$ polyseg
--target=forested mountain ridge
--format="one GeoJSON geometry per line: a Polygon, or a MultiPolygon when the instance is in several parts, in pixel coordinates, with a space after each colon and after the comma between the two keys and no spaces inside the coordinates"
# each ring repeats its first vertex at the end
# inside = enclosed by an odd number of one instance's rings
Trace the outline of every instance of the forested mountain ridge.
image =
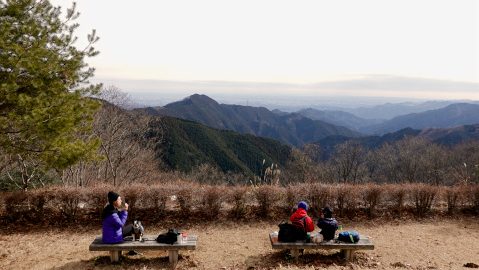
{"type": "Polygon", "coordinates": [[[213,128],[231,130],[245,134],[250,134],[258,136],[272,138],[291,145],[300,146],[306,143],[316,141],[322,138],[333,135],[342,135],[350,137],[354,137],[359,136],[359,133],[344,127],[331,124],[323,121],[313,120],[296,113],[279,115],[263,107],[255,107],[235,105],[220,104],[205,95],[197,95],[195,94],[181,101],[171,103],[163,107],[150,107],[136,110],[141,110],[151,115],[164,115],[176,117],[197,122],[213,128]]]}
{"type": "Polygon", "coordinates": [[[275,140],[246,134],[240,134],[236,132],[225,130],[217,130],[192,121],[184,120],[166,116],[154,119],[150,124],[146,137],[150,140],[154,140],[155,147],[161,160],[170,168],[174,170],[178,170],[187,172],[200,165],[207,163],[217,167],[224,172],[228,172],[260,175],[264,159],[266,164],[274,163],[284,167],[291,153],[291,148],[275,140]]]}

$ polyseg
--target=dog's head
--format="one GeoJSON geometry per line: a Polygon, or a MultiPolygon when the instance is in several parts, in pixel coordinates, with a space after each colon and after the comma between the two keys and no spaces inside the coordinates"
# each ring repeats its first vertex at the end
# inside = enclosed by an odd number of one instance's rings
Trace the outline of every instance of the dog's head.
{"type": "Polygon", "coordinates": [[[141,221],[135,220],[133,223],[133,229],[135,234],[142,233],[143,233],[144,229],[141,223],[141,221]]]}

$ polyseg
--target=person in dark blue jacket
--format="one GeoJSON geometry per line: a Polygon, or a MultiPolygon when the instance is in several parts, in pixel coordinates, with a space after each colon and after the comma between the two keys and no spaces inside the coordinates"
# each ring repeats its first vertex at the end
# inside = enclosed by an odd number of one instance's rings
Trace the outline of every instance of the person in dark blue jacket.
{"type": "Polygon", "coordinates": [[[323,235],[323,239],[324,241],[328,241],[334,239],[336,230],[338,229],[338,222],[332,216],[333,213],[330,207],[324,207],[321,212],[321,218],[319,219],[317,224],[321,231],[320,233],[323,235]]]}
{"type": "Polygon", "coordinates": [[[110,191],[107,196],[108,196],[108,203],[105,207],[102,214],[102,241],[109,244],[122,242],[124,236],[131,235],[133,229],[131,225],[125,226],[126,221],[128,216],[128,205],[126,202],[123,209],[122,207],[121,209],[122,199],[116,192],[110,191]]]}

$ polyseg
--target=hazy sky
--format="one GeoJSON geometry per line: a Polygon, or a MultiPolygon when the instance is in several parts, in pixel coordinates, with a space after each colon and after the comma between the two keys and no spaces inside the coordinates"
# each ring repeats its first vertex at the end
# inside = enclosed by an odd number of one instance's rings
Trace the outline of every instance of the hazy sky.
{"type": "MultiPolygon", "coordinates": [[[[403,96],[427,98],[462,98],[479,99],[479,4],[474,0],[355,0],[347,1],[335,0],[291,1],[271,0],[211,1],[207,0],[173,1],[79,0],[77,6],[82,15],[78,20],[81,26],[78,33],[81,42],[86,40],[86,33],[95,28],[100,39],[96,46],[101,55],[89,60],[90,65],[97,68],[96,80],[148,80],[150,88],[161,90],[161,81],[195,81],[246,82],[250,85],[257,83],[285,84],[289,87],[268,88],[263,91],[282,91],[286,93],[365,95],[381,96],[403,96]]],[[[72,1],[56,0],[53,5],[69,6],[72,1]]],[[[233,86],[216,91],[235,91],[233,86]]],[[[125,90],[135,91],[134,83],[125,90]]]]}

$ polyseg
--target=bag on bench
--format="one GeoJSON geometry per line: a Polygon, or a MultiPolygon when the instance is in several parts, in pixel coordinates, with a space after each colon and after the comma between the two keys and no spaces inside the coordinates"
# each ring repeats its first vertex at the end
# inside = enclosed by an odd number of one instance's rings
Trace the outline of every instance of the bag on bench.
{"type": "Polygon", "coordinates": [[[167,233],[165,233],[159,234],[156,240],[158,243],[173,244],[176,242],[177,242],[178,232],[176,229],[169,229],[167,233]]]}
{"type": "Polygon", "coordinates": [[[278,241],[283,242],[295,242],[299,240],[305,240],[306,238],[306,232],[301,228],[289,223],[281,223],[280,225],[279,223],[278,241]]]}
{"type": "Polygon", "coordinates": [[[357,231],[351,230],[353,231],[343,231],[339,233],[338,238],[339,241],[349,243],[356,243],[359,241],[360,237],[359,233],[357,231]]]}

